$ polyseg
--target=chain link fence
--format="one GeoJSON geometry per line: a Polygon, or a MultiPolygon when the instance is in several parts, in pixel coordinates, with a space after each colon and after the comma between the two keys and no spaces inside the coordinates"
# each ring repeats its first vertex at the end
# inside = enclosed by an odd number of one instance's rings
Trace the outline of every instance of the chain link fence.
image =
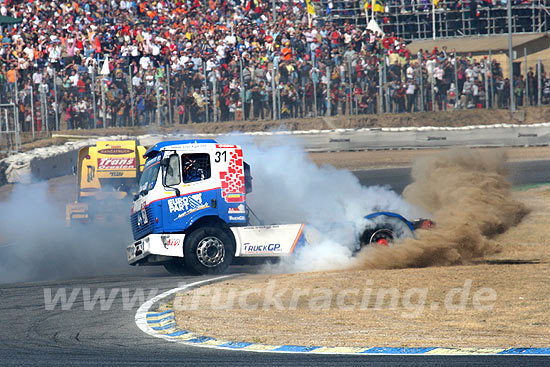
{"type": "MultiPolygon", "coordinates": [[[[34,72],[31,78],[11,85],[0,85],[6,92],[3,103],[3,111],[7,111],[9,129],[4,122],[2,131],[16,132],[14,122],[22,133],[39,134],[62,130],[178,124],[242,120],[302,118],[306,117],[430,111],[475,108],[508,108],[510,101],[510,81],[502,75],[502,67],[489,57],[478,60],[451,54],[420,54],[407,59],[397,53],[378,57],[348,50],[342,55],[335,51],[329,60],[317,60],[313,51],[307,60],[276,60],[272,64],[240,58],[239,63],[222,67],[200,61],[181,68],[180,64],[155,65],[143,71],[134,62],[113,64],[102,60],[91,66],[57,70],[49,68],[34,72]]],[[[550,103],[550,79],[543,66],[548,60],[539,60],[527,67],[513,79],[514,97],[518,106],[546,105],[550,103]]]]}

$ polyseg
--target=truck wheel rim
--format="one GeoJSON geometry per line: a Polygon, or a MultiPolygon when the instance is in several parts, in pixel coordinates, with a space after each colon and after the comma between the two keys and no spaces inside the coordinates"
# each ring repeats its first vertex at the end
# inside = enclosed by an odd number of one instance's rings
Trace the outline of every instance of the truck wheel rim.
{"type": "Polygon", "coordinates": [[[373,233],[370,239],[369,243],[380,244],[387,246],[389,242],[390,244],[394,239],[394,234],[391,230],[387,229],[380,229],[373,233]]]}
{"type": "Polygon", "coordinates": [[[206,237],[200,241],[197,247],[196,251],[199,262],[203,265],[207,267],[214,267],[219,265],[223,262],[225,255],[225,249],[222,241],[215,237],[206,237]]]}

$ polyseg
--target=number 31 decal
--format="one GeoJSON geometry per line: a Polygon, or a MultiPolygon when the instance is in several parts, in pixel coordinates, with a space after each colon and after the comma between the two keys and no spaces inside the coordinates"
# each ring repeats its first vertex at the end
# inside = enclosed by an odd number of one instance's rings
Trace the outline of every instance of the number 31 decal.
{"type": "Polygon", "coordinates": [[[215,161],[217,163],[221,162],[222,158],[225,163],[226,161],[226,151],[216,151],[215,156],[216,156],[215,161]]]}

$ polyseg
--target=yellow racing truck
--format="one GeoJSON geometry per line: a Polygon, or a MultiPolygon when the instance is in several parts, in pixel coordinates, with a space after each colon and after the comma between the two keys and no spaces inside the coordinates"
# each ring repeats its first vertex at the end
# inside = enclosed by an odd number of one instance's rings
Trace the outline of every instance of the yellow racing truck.
{"type": "Polygon", "coordinates": [[[115,223],[125,219],[125,215],[131,204],[133,195],[137,193],[140,176],[145,162],[144,155],[147,149],[133,140],[123,141],[98,141],[96,145],[82,148],[78,154],[78,164],[76,168],[77,186],[77,201],[66,206],[66,217],[67,227],[76,223],[115,223]]]}

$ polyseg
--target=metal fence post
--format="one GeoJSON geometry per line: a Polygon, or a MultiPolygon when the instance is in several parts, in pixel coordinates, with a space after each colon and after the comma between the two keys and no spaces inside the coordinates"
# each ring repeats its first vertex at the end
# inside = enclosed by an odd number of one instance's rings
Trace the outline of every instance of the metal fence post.
{"type": "Polygon", "coordinates": [[[214,122],[218,122],[218,118],[217,101],[217,74],[215,70],[211,71],[213,78],[213,116],[214,122]]]}
{"type": "Polygon", "coordinates": [[[54,82],[53,80],[54,92],[55,113],[56,125],[56,131],[60,131],[59,120],[59,109],[57,91],[57,74],[55,68],[54,69],[54,82]]]}
{"type": "Polygon", "coordinates": [[[19,147],[21,143],[20,134],[18,133],[19,123],[19,104],[18,89],[18,85],[17,70],[15,73],[15,104],[16,108],[14,110],[14,134],[16,151],[18,151],[19,147]]]}
{"type": "Polygon", "coordinates": [[[92,93],[93,113],[93,124],[95,130],[97,127],[97,104],[95,91],[96,87],[95,70],[95,66],[92,66],[92,84],[91,89],[92,93]]]}
{"type": "Polygon", "coordinates": [[[387,72],[386,59],[384,54],[384,61],[382,65],[383,67],[383,79],[384,85],[385,99],[386,105],[385,112],[393,112],[393,109],[391,103],[392,103],[389,88],[389,84],[387,78],[387,72]]]}
{"type": "Polygon", "coordinates": [[[167,99],[168,117],[168,121],[169,125],[174,123],[173,118],[173,113],[171,97],[171,92],[170,87],[171,89],[170,80],[170,61],[168,61],[168,65],[165,65],[166,71],[166,85],[167,91],[166,90],[167,99]]]}
{"type": "Polygon", "coordinates": [[[155,88],[156,106],[157,106],[155,115],[156,123],[157,124],[161,125],[161,107],[160,98],[161,100],[160,91],[160,78],[157,77],[156,72],[155,73],[155,88]]]}
{"type": "Polygon", "coordinates": [[[32,140],[34,140],[34,90],[31,82],[30,90],[31,88],[31,126],[32,136],[32,140]]]}
{"type": "Polygon", "coordinates": [[[492,67],[492,53],[490,48],[489,50],[489,67],[490,75],[489,82],[490,87],[489,91],[490,95],[490,106],[493,107],[494,107],[495,103],[494,102],[494,77],[492,67]]]}
{"type": "Polygon", "coordinates": [[[318,117],[318,107],[317,102],[318,104],[317,97],[317,69],[315,59],[315,55],[316,54],[312,53],[312,62],[313,66],[312,73],[312,78],[314,94],[314,99],[315,113],[315,117],[318,117]]]}
{"type": "Polygon", "coordinates": [[[327,80],[327,116],[331,116],[332,112],[331,111],[332,106],[330,105],[332,104],[331,97],[331,73],[330,66],[327,66],[326,70],[327,80]]]}
{"type": "Polygon", "coordinates": [[[105,95],[104,84],[104,78],[102,75],[102,78],[100,80],[100,90],[101,94],[102,110],[102,114],[103,128],[105,129],[107,128],[106,121],[106,114],[107,116],[106,107],[105,95]]]}
{"type": "Polygon", "coordinates": [[[39,86],[40,109],[41,122],[42,126],[41,127],[41,131],[46,131],[47,135],[48,133],[48,128],[47,119],[45,119],[45,112],[44,114],[45,108],[45,104],[44,97],[45,93],[44,88],[44,83],[42,82],[39,86]]]}
{"type": "Polygon", "coordinates": [[[277,103],[278,115],[278,119],[281,119],[282,105],[281,95],[280,92],[282,88],[280,83],[281,82],[277,83],[277,103]]]}
{"type": "Polygon", "coordinates": [[[204,91],[205,101],[205,114],[206,122],[210,122],[209,115],[209,108],[210,104],[209,100],[210,100],[208,84],[208,79],[206,69],[206,63],[203,59],[202,64],[202,66],[204,75],[205,93],[204,91]]]}
{"type": "Polygon", "coordinates": [[[382,72],[383,74],[382,65],[379,59],[378,68],[378,91],[379,95],[378,102],[379,113],[383,113],[384,112],[383,107],[383,77],[382,72]]]}
{"type": "MultiPolygon", "coordinates": [[[[136,115],[135,101],[133,86],[133,82],[132,81],[133,75],[131,65],[129,62],[128,69],[128,85],[130,92],[130,101],[131,105],[130,112],[131,116],[132,126],[136,126],[136,118],[135,113],[136,115]]],[[[95,117],[94,119],[94,128],[95,126],[95,117]]],[[[95,95],[94,98],[95,100],[95,95]]]]}
{"type": "Polygon", "coordinates": [[[347,58],[348,64],[348,72],[349,92],[349,109],[348,107],[349,115],[355,114],[354,113],[353,106],[353,92],[352,85],[351,66],[351,58],[349,57],[347,58]]]}
{"type": "Polygon", "coordinates": [[[271,81],[272,83],[272,119],[275,120],[277,119],[276,106],[276,91],[275,74],[276,68],[273,64],[271,81]]]}
{"type": "Polygon", "coordinates": [[[488,109],[489,107],[489,88],[488,69],[487,62],[486,60],[483,66],[483,73],[485,77],[485,109],[488,109]]]}
{"type": "Polygon", "coordinates": [[[542,82],[542,72],[541,61],[539,58],[537,61],[537,76],[538,82],[537,80],[538,92],[538,96],[537,103],[539,107],[542,105],[542,91],[543,87],[542,82]]]}
{"type": "Polygon", "coordinates": [[[509,90],[510,101],[509,106],[510,111],[513,112],[516,110],[516,105],[514,91],[514,75],[513,64],[514,56],[512,36],[513,32],[512,15],[511,6],[512,0],[507,0],[507,14],[509,50],[508,54],[509,60],[509,72],[510,76],[509,79],[510,83],[509,90]]]}
{"type": "Polygon", "coordinates": [[[15,104],[17,108],[17,113],[15,113],[14,120],[14,121],[17,126],[18,122],[18,117],[19,113],[18,112],[19,107],[18,88],[18,84],[17,71],[16,69],[15,76],[15,104]]]}
{"type": "MultiPolygon", "coordinates": [[[[421,52],[418,52],[419,69],[420,97],[420,111],[423,112],[425,111],[424,100],[424,92],[423,73],[423,69],[422,56],[421,52]]],[[[456,62],[455,64],[455,71],[456,69],[456,62]]]]}
{"type": "Polygon", "coordinates": [[[16,105],[14,109],[14,131],[13,129],[14,136],[13,140],[15,140],[15,151],[18,152],[21,148],[21,140],[19,122],[19,105],[16,105]]]}
{"type": "Polygon", "coordinates": [[[248,115],[247,117],[245,114],[245,96],[246,92],[244,83],[243,72],[242,58],[243,57],[239,56],[240,78],[240,87],[241,85],[240,92],[241,99],[242,119],[243,121],[247,120],[248,115]]]}
{"type": "Polygon", "coordinates": [[[527,65],[527,47],[523,47],[523,60],[524,64],[525,64],[523,69],[525,73],[525,105],[526,107],[529,103],[529,95],[534,92],[533,91],[529,91],[529,75],[527,74],[529,71],[527,65]]]}
{"type": "Polygon", "coordinates": [[[455,53],[454,58],[455,56],[454,69],[455,91],[455,109],[459,104],[460,97],[461,95],[461,91],[459,90],[458,81],[458,56],[455,51],[455,53]]]}
{"type": "Polygon", "coordinates": [[[435,79],[433,71],[432,72],[431,77],[429,76],[430,77],[431,99],[431,111],[434,112],[435,112],[435,79]]]}

